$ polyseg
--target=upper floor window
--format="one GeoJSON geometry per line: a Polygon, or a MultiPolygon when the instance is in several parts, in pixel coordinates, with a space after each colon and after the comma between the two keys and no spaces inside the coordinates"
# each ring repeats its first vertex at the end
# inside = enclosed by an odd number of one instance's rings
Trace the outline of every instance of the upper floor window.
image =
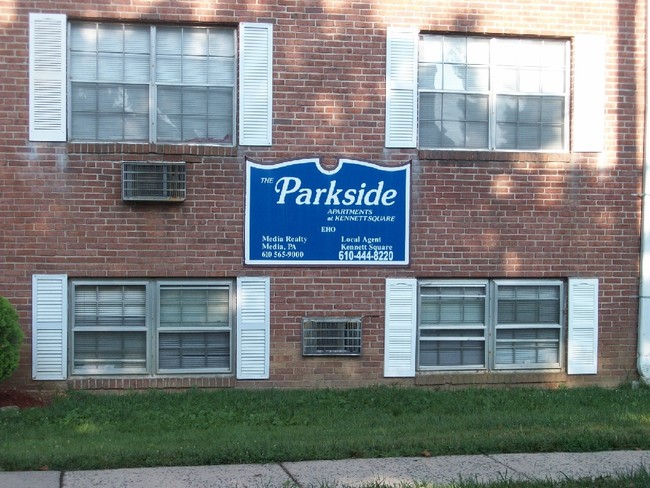
{"type": "Polygon", "coordinates": [[[416,28],[388,28],[386,79],[386,147],[431,150],[558,152],[603,152],[605,142],[605,120],[607,48],[607,37],[599,34],[579,34],[570,39],[553,39],[422,34],[416,28]]]}
{"type": "Polygon", "coordinates": [[[272,24],[242,23],[239,27],[151,25],[90,22],[69,22],[63,14],[30,14],[30,141],[113,142],[175,144],[192,144],[268,146],[272,144],[272,24]]]}
{"type": "Polygon", "coordinates": [[[419,42],[418,77],[419,108],[418,125],[419,148],[424,149],[516,150],[523,151],[563,151],[566,147],[568,123],[568,42],[560,40],[494,38],[441,35],[422,35],[419,42]]]}
{"type": "Polygon", "coordinates": [[[72,23],[70,27],[70,67],[69,72],[70,90],[70,139],[74,141],[128,141],[132,142],[232,144],[235,131],[235,29],[228,28],[178,27],[91,23],[72,23]]]}

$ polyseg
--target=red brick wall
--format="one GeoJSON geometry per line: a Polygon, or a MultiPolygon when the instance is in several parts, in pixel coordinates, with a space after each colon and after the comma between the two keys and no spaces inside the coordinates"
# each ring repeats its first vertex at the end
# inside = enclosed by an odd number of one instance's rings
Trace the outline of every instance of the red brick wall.
{"type": "MultiPolygon", "coordinates": [[[[255,386],[349,386],[383,382],[384,281],[386,277],[467,278],[594,276],[600,278],[600,347],[598,377],[520,376],[521,383],[587,383],[612,384],[635,377],[640,209],[644,96],[644,3],[631,1],[515,0],[447,2],[382,0],[358,2],[288,0],[195,2],[121,0],[77,2],[49,1],[2,2],[0,17],[0,223],[0,293],[17,306],[27,337],[19,370],[7,384],[36,388],[31,381],[31,275],[35,273],[66,273],[71,277],[230,277],[265,274],[271,276],[271,380],[245,384],[255,386]],[[29,12],[65,13],[72,19],[115,19],[167,23],[207,23],[270,22],[274,23],[273,146],[269,148],[213,148],[154,145],[29,143],[28,138],[27,17],[29,12]],[[577,33],[605,33],[608,38],[606,144],[603,154],[459,153],[384,149],[386,27],[415,26],[425,31],[570,38],[577,33]],[[264,161],[318,155],[330,166],[340,156],[393,164],[412,160],[411,265],[407,267],[257,268],[243,266],[244,156],[264,161]],[[121,160],[188,161],[187,201],[180,205],[125,205],[120,198],[120,164],[121,160]],[[306,315],[363,315],[363,354],[359,359],[301,357],[300,319],[306,315]]],[[[187,380],[98,380],[72,382],[71,387],[186,386],[187,380]]],[[[417,380],[423,384],[495,383],[512,380],[452,375],[448,379],[417,380]]],[[[237,386],[233,379],[199,379],[200,386],[237,386]]]]}

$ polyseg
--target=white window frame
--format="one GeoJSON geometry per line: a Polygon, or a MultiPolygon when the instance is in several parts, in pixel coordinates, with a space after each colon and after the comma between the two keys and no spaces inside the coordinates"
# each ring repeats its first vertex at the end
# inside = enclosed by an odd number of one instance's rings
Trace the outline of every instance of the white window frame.
{"type": "Polygon", "coordinates": [[[158,375],[202,373],[225,374],[232,374],[235,351],[235,301],[234,297],[235,289],[234,282],[229,280],[80,280],[70,280],[69,286],[70,304],[70,329],[69,354],[69,370],[73,376],[100,375],[158,375]],[[143,368],[120,369],[100,368],[95,370],[75,368],[75,332],[95,332],[110,331],[106,328],[77,327],[75,323],[75,291],[78,286],[137,286],[144,287],[146,304],[145,327],[129,328],[113,328],[109,330],[130,330],[144,332],[146,344],[145,363],[143,368]],[[160,328],[160,289],[165,286],[174,287],[206,287],[222,289],[228,288],[228,324],[227,331],[229,335],[229,366],[225,368],[200,368],[160,369],[159,364],[159,337],[161,333],[177,331],[184,332],[193,332],[197,330],[204,332],[215,330],[224,331],[224,327],[214,328],[160,328]]]}
{"type": "MultiPolygon", "coordinates": [[[[494,308],[491,314],[493,331],[491,345],[492,349],[491,360],[491,369],[498,370],[559,369],[563,366],[564,344],[564,334],[566,311],[566,283],[561,280],[495,280],[490,283],[491,289],[490,305],[494,308]],[[498,323],[498,289],[505,286],[522,287],[557,287],[559,291],[559,312],[558,323],[540,323],[534,324],[530,323],[512,324],[505,325],[498,323]],[[558,362],[538,362],[530,364],[498,364],[496,353],[499,341],[498,334],[500,330],[538,330],[557,331],[558,336],[557,345],[558,362]]],[[[535,339],[539,342],[554,341],[547,339],[535,339]]],[[[514,339],[510,342],[532,342],[514,339]]],[[[509,342],[507,339],[500,342],[509,342]]]]}
{"type": "Polygon", "coordinates": [[[156,334],[154,341],[157,347],[154,349],[155,355],[156,372],[161,374],[198,373],[232,373],[234,338],[234,324],[235,320],[234,299],[234,287],[232,282],[175,281],[162,280],[155,283],[156,327],[156,334]],[[226,325],[203,326],[185,327],[187,326],[166,327],[160,324],[162,316],[161,309],[162,300],[160,291],[166,289],[213,289],[227,292],[227,300],[228,308],[226,325]],[[163,368],[160,363],[161,355],[160,351],[161,345],[160,336],[166,333],[172,334],[195,333],[228,333],[228,366],[224,368],[163,368]]]}
{"type": "MultiPolygon", "coordinates": [[[[83,28],[96,30],[110,26],[120,27],[128,33],[129,28],[149,29],[149,42],[148,51],[138,57],[148,56],[148,76],[137,81],[130,81],[126,76],[127,66],[124,65],[125,77],[119,80],[108,80],[100,71],[100,59],[109,55],[98,51],[88,51],[88,55],[94,56],[98,74],[87,79],[73,79],[75,70],[73,65],[76,61],[72,49],[72,41],[69,48],[68,93],[69,133],[71,142],[115,142],[138,143],[191,144],[204,144],[230,146],[235,144],[237,87],[236,78],[237,50],[237,29],[230,27],[208,27],[184,25],[170,25],[163,28],[178,31],[179,36],[191,35],[191,31],[203,31],[207,34],[213,31],[228,31],[231,37],[232,51],[229,55],[232,71],[228,79],[208,81],[208,64],[216,63],[220,56],[203,54],[199,56],[191,56],[182,52],[182,46],[178,47],[179,51],[173,54],[181,64],[190,62],[194,59],[204,60],[206,71],[204,80],[178,80],[173,82],[158,78],[158,63],[162,64],[169,55],[158,53],[156,49],[159,27],[155,25],[139,25],[127,23],[112,24],[104,22],[73,21],[68,23],[68,38],[73,39],[73,30],[83,28]],[[125,127],[122,138],[102,139],[100,135],[97,139],[76,138],[73,133],[75,115],[74,108],[74,87],[83,85],[96,86],[98,91],[103,87],[113,87],[125,90],[130,86],[148,89],[148,120],[147,129],[148,139],[132,138],[125,127]],[[195,140],[185,135],[189,129],[186,124],[188,118],[192,118],[192,114],[161,114],[158,103],[160,90],[171,88],[179,92],[195,89],[210,91],[226,89],[231,91],[230,104],[231,113],[228,140],[210,140],[206,125],[205,140],[195,140]],[[180,140],[164,140],[158,126],[161,118],[169,121],[170,126],[179,125],[180,140]],[[179,120],[175,124],[171,118],[177,116],[179,120]]],[[[111,114],[98,109],[90,114],[98,120],[96,130],[100,133],[99,121],[101,117],[111,114]]],[[[208,124],[217,114],[206,113],[200,116],[202,122],[208,124]]],[[[117,111],[115,115],[126,121],[130,113],[117,111]]],[[[116,54],[125,62],[129,59],[128,54],[123,51],[116,54]]],[[[179,95],[179,105],[183,105],[184,95],[179,95]]]]}
{"type": "MultiPolygon", "coordinates": [[[[32,142],[68,142],[70,121],[69,72],[69,23],[66,14],[29,13],[29,137],[32,142]]],[[[272,146],[273,68],[273,23],[245,23],[234,28],[236,65],[233,81],[233,123],[232,140],[222,146],[272,146]],[[234,130],[239,122],[239,134],[234,130]]],[[[100,142],[123,143],[128,141],[83,141],[86,142],[100,142]]],[[[170,142],[170,144],[191,144],[186,142],[170,142]]],[[[138,141],[128,143],[151,143],[138,141]]],[[[156,92],[150,88],[149,93],[156,92]]]]}
{"type": "MultiPolygon", "coordinates": [[[[451,280],[422,280],[418,282],[417,356],[416,370],[421,372],[432,371],[504,371],[527,370],[559,370],[563,367],[566,287],[564,280],[506,280],[451,280]],[[470,365],[448,366],[422,366],[420,356],[421,344],[428,340],[422,338],[421,331],[432,327],[421,327],[421,320],[422,314],[421,303],[422,289],[428,287],[484,287],[485,291],[485,361],[483,366],[470,365]],[[559,288],[559,314],[560,324],[525,324],[501,325],[497,324],[498,300],[498,286],[553,286],[559,288]],[[498,364],[496,357],[498,330],[513,329],[548,329],[557,330],[559,335],[557,345],[558,361],[553,363],[503,364],[498,364]]],[[[441,340],[477,340],[473,338],[466,338],[460,337],[446,337],[441,340]]],[[[452,330],[453,324],[436,327],[440,330],[452,330]]]]}
{"type": "Polygon", "coordinates": [[[418,320],[417,345],[418,367],[420,371],[445,371],[450,369],[459,370],[468,370],[485,369],[488,364],[488,324],[489,320],[488,285],[488,280],[452,280],[442,281],[420,281],[418,288],[418,320]],[[425,295],[423,289],[431,287],[448,288],[468,288],[483,289],[482,295],[476,295],[483,298],[484,310],[484,320],[482,324],[475,324],[471,326],[454,326],[454,324],[438,325],[429,325],[425,326],[422,324],[423,310],[422,300],[425,295]],[[455,367],[445,366],[422,366],[421,362],[423,342],[448,342],[450,341],[459,342],[471,342],[483,341],[483,361],[481,365],[460,365],[455,367]],[[423,337],[423,331],[460,331],[464,329],[483,330],[483,336],[464,337],[460,334],[456,336],[448,336],[437,338],[429,338],[423,337]]]}
{"type": "MultiPolygon", "coordinates": [[[[482,65],[489,70],[488,88],[482,92],[468,89],[449,90],[444,87],[438,88],[424,88],[418,79],[418,147],[423,150],[463,150],[518,152],[563,152],[567,150],[568,146],[570,123],[569,113],[570,101],[569,97],[570,77],[570,42],[557,39],[535,39],[522,37],[517,39],[449,34],[440,35],[436,34],[420,34],[419,60],[423,54],[422,45],[428,37],[439,37],[443,40],[454,38],[467,40],[472,39],[486,39],[489,43],[489,63],[482,65]],[[488,133],[485,147],[462,146],[445,146],[445,145],[426,147],[421,144],[419,135],[422,116],[421,102],[422,95],[427,93],[445,95],[482,95],[488,99],[487,121],[488,133]],[[522,99],[528,97],[546,98],[550,97],[563,98],[562,141],[562,148],[533,148],[519,147],[513,148],[497,147],[497,98],[502,96],[512,96],[522,99]],[[510,41],[529,42],[536,42],[542,45],[546,42],[564,43],[564,76],[562,92],[545,92],[541,87],[539,91],[508,91],[498,90],[497,77],[500,69],[507,65],[498,65],[495,54],[497,50],[496,45],[499,41],[506,39],[510,41]]],[[[524,66],[522,72],[526,71],[526,66],[514,62],[509,67],[516,68],[524,66]]],[[[471,66],[470,62],[458,64],[462,66],[471,66]]],[[[420,69],[420,63],[418,59],[418,73],[420,69]]]]}

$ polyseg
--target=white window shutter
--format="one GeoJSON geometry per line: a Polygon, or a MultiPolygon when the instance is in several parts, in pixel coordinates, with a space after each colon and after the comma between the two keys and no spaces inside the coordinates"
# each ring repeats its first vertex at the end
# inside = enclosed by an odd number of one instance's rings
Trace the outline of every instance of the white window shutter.
{"type": "Polygon", "coordinates": [[[606,38],[602,35],[579,35],[574,38],[574,81],[573,104],[574,110],[572,151],[577,152],[602,152],[604,148],[605,124],[605,85],[606,73],[605,69],[606,55],[606,38]]]}
{"type": "Polygon", "coordinates": [[[388,278],[386,282],[385,340],[384,351],[384,377],[415,377],[416,329],[417,305],[417,279],[392,279],[388,278]]]}
{"type": "Polygon", "coordinates": [[[269,379],[270,331],[270,281],[268,277],[242,277],[237,279],[237,379],[269,379]]]}
{"type": "Polygon", "coordinates": [[[273,33],[272,24],[254,23],[241,23],[240,28],[240,66],[239,103],[239,144],[247,146],[272,146],[272,87],[273,33]]]}
{"type": "Polygon", "coordinates": [[[37,14],[31,13],[29,19],[29,137],[31,141],[47,141],[62,142],[66,140],[66,16],[62,14],[37,14]]]}
{"type": "Polygon", "coordinates": [[[569,279],[568,304],[568,357],[567,374],[597,374],[598,341],[598,280],[593,278],[588,279],[576,278],[569,279]]]}
{"type": "Polygon", "coordinates": [[[32,375],[34,380],[64,380],[67,376],[67,275],[33,275],[32,280],[32,375]]]}
{"type": "Polygon", "coordinates": [[[415,148],[417,144],[417,90],[418,48],[419,32],[415,29],[389,28],[387,37],[386,86],[386,147],[393,148],[415,148]]]}

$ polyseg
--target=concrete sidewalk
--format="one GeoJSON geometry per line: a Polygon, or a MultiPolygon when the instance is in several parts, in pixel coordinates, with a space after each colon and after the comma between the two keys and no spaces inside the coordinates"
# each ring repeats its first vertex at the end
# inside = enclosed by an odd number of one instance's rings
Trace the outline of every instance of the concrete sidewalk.
{"type": "Polygon", "coordinates": [[[424,482],[441,485],[462,480],[486,482],[508,479],[518,480],[547,479],[557,480],[586,478],[607,475],[628,475],[642,468],[650,470],[650,451],[609,451],[611,452],[579,453],[507,454],[485,455],[341,460],[337,461],[313,461],[250,465],[218,465],[214,466],[143,468],[87,471],[0,472],[0,488],[229,488],[319,488],[326,484],[333,488],[358,487],[379,481],[389,486],[403,483],[424,482]]]}

